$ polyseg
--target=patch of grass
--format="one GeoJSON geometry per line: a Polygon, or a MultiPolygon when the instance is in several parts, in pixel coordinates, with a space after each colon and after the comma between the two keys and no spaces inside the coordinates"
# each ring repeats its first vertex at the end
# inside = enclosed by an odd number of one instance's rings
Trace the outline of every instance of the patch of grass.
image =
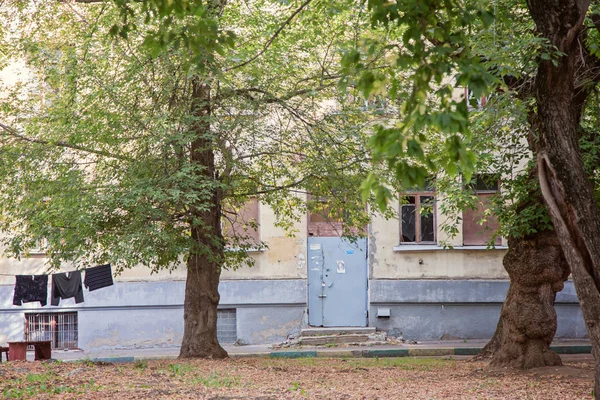
{"type": "Polygon", "coordinates": [[[294,381],[293,383],[292,381],[292,387],[291,387],[287,390],[291,391],[295,391],[297,392],[299,391],[302,396],[307,396],[307,395],[304,389],[300,387],[300,385],[298,381],[294,381]]]}
{"type": "Polygon", "coordinates": [[[139,369],[145,369],[148,367],[148,363],[147,360],[136,360],[134,363],[134,368],[139,369]]]}
{"type": "Polygon", "coordinates": [[[326,360],[325,358],[307,357],[302,358],[284,359],[275,359],[269,358],[261,359],[260,361],[262,366],[277,366],[282,367],[301,366],[317,366],[322,363],[322,361],[326,360]]]}
{"type": "Polygon", "coordinates": [[[97,385],[94,380],[89,380],[89,382],[82,384],[78,392],[81,393],[86,393],[90,391],[96,391],[96,392],[102,389],[104,387],[101,385],[97,385]]]}
{"type": "Polygon", "coordinates": [[[347,359],[348,365],[357,368],[369,368],[394,367],[406,370],[421,370],[428,371],[439,368],[452,367],[455,365],[455,361],[451,359],[412,357],[400,357],[398,358],[378,358],[370,359],[366,358],[354,359],[347,359]]]}
{"type": "Polygon", "coordinates": [[[318,368],[322,366],[330,366],[334,363],[341,361],[348,367],[361,368],[389,368],[393,367],[405,370],[422,370],[427,371],[440,368],[455,366],[455,360],[449,358],[403,357],[386,357],[364,358],[350,358],[346,357],[339,359],[334,359],[315,357],[306,357],[308,358],[286,359],[264,359],[260,360],[260,364],[265,367],[279,367],[283,368],[306,367],[313,367],[318,368]]]}
{"type": "Polygon", "coordinates": [[[169,372],[170,372],[174,375],[183,375],[192,371],[193,371],[193,367],[189,365],[185,364],[169,364],[168,367],[169,372]]]}
{"type": "Polygon", "coordinates": [[[96,385],[95,381],[91,380],[78,386],[73,387],[64,385],[53,385],[48,383],[51,377],[46,374],[27,374],[25,381],[19,380],[12,380],[5,382],[7,384],[2,393],[5,399],[17,398],[19,399],[42,395],[45,399],[46,397],[65,393],[73,393],[84,394],[90,391],[99,391],[103,387],[100,385],[96,385]]]}
{"type": "Polygon", "coordinates": [[[45,373],[41,374],[28,373],[25,378],[26,382],[31,383],[44,383],[51,379],[51,375],[50,371],[45,373]]]}
{"type": "Polygon", "coordinates": [[[3,391],[3,397],[7,399],[15,398],[16,399],[20,399],[25,397],[34,396],[36,393],[36,388],[32,386],[28,386],[23,388],[17,387],[13,387],[7,386],[3,391]]]}
{"type": "Polygon", "coordinates": [[[479,383],[476,388],[476,389],[480,389],[492,387],[497,387],[500,385],[500,381],[496,379],[485,379],[484,381],[479,383]]]}
{"type": "Polygon", "coordinates": [[[237,387],[241,386],[239,377],[231,377],[222,375],[217,372],[212,372],[208,377],[198,376],[192,379],[192,383],[199,385],[216,388],[223,387],[231,388],[232,387],[237,387]]]}
{"type": "Polygon", "coordinates": [[[81,360],[76,360],[75,363],[78,364],[83,365],[89,367],[93,367],[95,364],[93,360],[89,359],[79,359],[81,360]]]}

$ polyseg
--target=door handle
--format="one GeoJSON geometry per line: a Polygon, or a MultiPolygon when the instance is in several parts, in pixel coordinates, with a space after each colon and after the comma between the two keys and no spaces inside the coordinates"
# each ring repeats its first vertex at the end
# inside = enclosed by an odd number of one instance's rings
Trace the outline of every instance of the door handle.
{"type": "Polygon", "coordinates": [[[324,298],[328,296],[323,294],[322,295],[318,295],[319,298],[324,298]]]}

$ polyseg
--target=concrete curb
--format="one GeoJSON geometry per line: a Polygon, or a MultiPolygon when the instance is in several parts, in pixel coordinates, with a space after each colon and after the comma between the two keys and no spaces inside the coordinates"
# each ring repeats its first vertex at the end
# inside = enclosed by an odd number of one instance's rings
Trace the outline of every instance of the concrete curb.
{"type": "MultiPolygon", "coordinates": [[[[243,358],[254,357],[291,359],[298,358],[374,358],[397,357],[423,357],[456,356],[472,356],[478,354],[484,347],[413,348],[407,348],[375,349],[361,349],[351,348],[345,349],[289,350],[285,350],[266,352],[232,353],[228,354],[230,358],[243,358]]],[[[78,361],[83,362],[88,361],[95,362],[118,363],[128,363],[137,361],[162,360],[178,359],[176,355],[150,355],[148,356],[107,357],[95,358],[84,358],[77,360],[68,360],[74,362],[78,361]]],[[[591,345],[557,345],[550,348],[558,354],[591,354],[591,345]]]]}
{"type": "Polygon", "coordinates": [[[592,349],[591,345],[575,345],[571,346],[559,345],[557,346],[550,346],[551,350],[558,354],[591,354],[592,349]]]}
{"type": "MultiPolygon", "coordinates": [[[[269,353],[250,355],[256,357],[267,356],[273,358],[297,358],[308,357],[331,358],[358,358],[411,357],[427,357],[450,356],[454,355],[459,356],[473,356],[478,354],[484,347],[456,347],[454,348],[409,348],[393,349],[335,350],[295,351],[276,351],[269,353]]],[[[591,345],[560,345],[556,346],[551,346],[551,349],[558,354],[591,354],[591,345]]],[[[237,354],[232,354],[229,356],[235,358],[237,354]]]]}

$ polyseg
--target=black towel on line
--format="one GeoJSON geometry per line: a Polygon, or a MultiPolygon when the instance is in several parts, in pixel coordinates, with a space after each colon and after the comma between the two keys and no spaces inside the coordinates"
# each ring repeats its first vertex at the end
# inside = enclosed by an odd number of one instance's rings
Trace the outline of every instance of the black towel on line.
{"type": "Polygon", "coordinates": [[[13,304],[19,306],[26,302],[32,302],[39,301],[42,307],[47,305],[47,295],[48,275],[16,275],[16,282],[14,290],[13,304]]]}
{"type": "Polygon", "coordinates": [[[111,268],[111,264],[105,264],[86,269],[84,284],[87,289],[88,287],[90,292],[95,290],[113,285],[113,281],[111,268]]]}
{"type": "Polygon", "coordinates": [[[74,297],[76,303],[80,303],[84,301],[81,275],[81,271],[78,270],[67,273],[58,273],[52,275],[52,292],[51,305],[57,306],[61,299],[66,299],[74,297]]]}

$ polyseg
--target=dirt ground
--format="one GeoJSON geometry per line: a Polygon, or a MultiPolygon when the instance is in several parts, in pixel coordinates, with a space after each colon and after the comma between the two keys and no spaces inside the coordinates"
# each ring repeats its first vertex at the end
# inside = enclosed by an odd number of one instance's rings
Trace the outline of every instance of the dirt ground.
{"type": "Polygon", "coordinates": [[[11,362],[0,365],[0,393],[4,398],[109,399],[212,399],[216,400],[253,399],[446,399],[590,399],[593,385],[593,365],[591,360],[574,360],[561,367],[550,367],[521,372],[488,369],[485,363],[436,358],[331,359],[321,358],[291,359],[248,358],[219,361],[205,360],[178,360],[140,361],[129,364],[95,364],[91,362],[66,363],[62,362],[11,362]]]}

